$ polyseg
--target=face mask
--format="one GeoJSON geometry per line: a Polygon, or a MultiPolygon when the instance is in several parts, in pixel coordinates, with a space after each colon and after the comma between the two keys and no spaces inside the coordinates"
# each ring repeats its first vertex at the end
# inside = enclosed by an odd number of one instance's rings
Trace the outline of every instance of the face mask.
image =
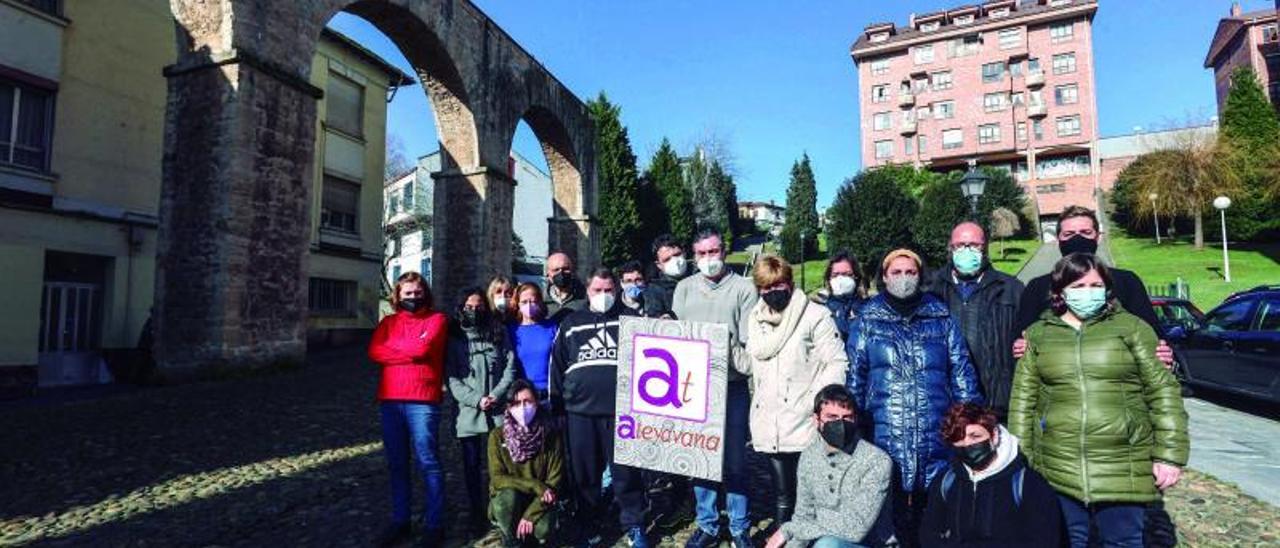
{"type": "Polygon", "coordinates": [[[1095,316],[1105,307],[1107,300],[1106,288],[1098,287],[1083,287],[1081,288],[1066,288],[1063,293],[1063,298],[1068,307],[1077,318],[1084,319],[1089,319],[1095,316]]]}
{"type": "Polygon", "coordinates": [[[912,275],[899,275],[890,277],[886,281],[886,291],[893,296],[901,299],[905,299],[915,295],[918,289],[919,280],[918,276],[912,275]]]}
{"type": "Polygon", "coordinates": [[[697,260],[697,266],[700,272],[705,276],[714,278],[720,275],[723,270],[724,265],[723,260],[717,258],[705,257],[697,260]]]}
{"type": "Polygon", "coordinates": [[[662,270],[665,275],[674,278],[679,278],[683,276],[686,270],[687,265],[686,260],[683,256],[673,256],[666,261],[662,266],[662,270]]]}
{"type": "Polygon", "coordinates": [[[770,309],[776,312],[780,312],[788,306],[792,296],[792,291],[788,289],[780,289],[778,290],[772,290],[761,294],[760,297],[770,309]]]}
{"type": "Polygon", "coordinates": [[[996,449],[991,440],[955,448],[956,453],[964,464],[973,470],[981,470],[987,467],[997,454],[996,449]]]}
{"type": "Polygon", "coordinates": [[[634,301],[638,300],[643,293],[645,287],[639,284],[627,283],[622,284],[624,294],[629,300],[634,301]]]}
{"type": "Polygon", "coordinates": [[[521,426],[527,428],[532,422],[536,414],[537,409],[537,405],[518,405],[512,407],[509,412],[513,419],[521,426]]]}
{"type": "Polygon", "coordinates": [[[856,448],[859,438],[856,423],[852,421],[840,420],[825,422],[821,426],[819,432],[824,442],[830,446],[848,454],[852,454],[856,448]]]}
{"type": "Polygon", "coordinates": [[[462,327],[467,328],[472,328],[476,326],[478,321],[479,315],[476,310],[465,309],[460,312],[459,321],[462,327]]]}
{"type": "Polygon", "coordinates": [[[842,275],[836,275],[831,278],[829,283],[831,288],[832,294],[836,296],[845,296],[853,293],[856,288],[856,281],[852,276],[842,275]]]}
{"type": "Polygon", "coordinates": [[[983,260],[982,252],[968,247],[963,247],[952,251],[952,263],[958,273],[964,276],[971,276],[979,272],[982,266],[983,260]]]}
{"type": "Polygon", "coordinates": [[[589,302],[591,310],[600,313],[606,312],[612,308],[616,299],[612,293],[601,293],[589,296],[589,302]]]}
{"type": "Polygon", "coordinates": [[[419,298],[407,298],[399,300],[399,307],[402,309],[412,313],[424,307],[425,303],[425,299],[419,298]]]}
{"type": "Polygon", "coordinates": [[[1096,239],[1090,239],[1081,235],[1077,235],[1065,240],[1060,240],[1058,244],[1060,252],[1063,257],[1073,253],[1096,254],[1098,243],[1096,239]]]}
{"type": "Polygon", "coordinates": [[[552,282],[554,286],[563,290],[571,287],[573,279],[572,274],[568,272],[561,272],[556,274],[552,278],[552,282]]]}
{"type": "Polygon", "coordinates": [[[524,317],[531,318],[538,318],[541,314],[541,306],[536,303],[527,303],[519,305],[521,313],[524,317]]]}
{"type": "Polygon", "coordinates": [[[504,297],[500,296],[495,296],[493,301],[495,310],[501,312],[505,311],[508,307],[508,301],[504,297]]]}

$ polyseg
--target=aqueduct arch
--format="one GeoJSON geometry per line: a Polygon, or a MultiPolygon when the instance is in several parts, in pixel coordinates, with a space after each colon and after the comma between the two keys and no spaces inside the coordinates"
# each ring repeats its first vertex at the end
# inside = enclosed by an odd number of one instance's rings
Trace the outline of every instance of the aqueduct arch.
{"type": "Polygon", "coordinates": [[[444,158],[443,170],[435,175],[434,292],[443,299],[496,273],[509,274],[514,182],[506,172],[507,157],[517,122],[527,120],[542,144],[552,170],[556,208],[550,244],[574,254],[581,269],[593,265],[598,257],[598,231],[592,228],[596,191],[594,145],[589,116],[582,102],[468,0],[295,0],[287,2],[248,0],[170,0],[179,38],[177,63],[165,69],[169,91],[166,119],[156,295],[156,355],[163,369],[177,376],[210,367],[246,367],[301,360],[305,353],[309,197],[316,124],[316,102],[324,93],[309,83],[311,62],[322,27],[341,10],[367,19],[395,42],[412,65],[432,103],[444,158]]]}

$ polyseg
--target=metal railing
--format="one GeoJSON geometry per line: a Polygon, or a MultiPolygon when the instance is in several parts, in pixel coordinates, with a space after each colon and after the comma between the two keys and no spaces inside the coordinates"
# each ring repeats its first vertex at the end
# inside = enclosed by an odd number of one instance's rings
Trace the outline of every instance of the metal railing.
{"type": "Polygon", "coordinates": [[[1179,276],[1174,282],[1164,285],[1147,285],[1147,291],[1150,296],[1182,299],[1187,300],[1191,300],[1191,286],[1179,276]]]}

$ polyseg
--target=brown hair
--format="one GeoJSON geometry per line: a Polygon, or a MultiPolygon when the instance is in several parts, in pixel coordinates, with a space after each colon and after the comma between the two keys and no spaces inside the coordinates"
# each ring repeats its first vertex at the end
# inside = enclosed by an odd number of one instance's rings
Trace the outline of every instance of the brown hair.
{"type": "Polygon", "coordinates": [[[941,432],[944,441],[952,444],[965,439],[967,426],[973,424],[980,425],[991,434],[995,434],[998,423],[998,418],[992,409],[969,402],[953,404],[947,411],[942,421],[941,432]]]}
{"type": "Polygon", "coordinates": [[[833,266],[841,262],[846,262],[850,264],[853,271],[856,283],[854,293],[860,298],[865,298],[866,294],[861,266],[852,253],[846,250],[838,250],[828,260],[824,271],[823,280],[826,282],[828,290],[830,287],[829,283],[832,277],[833,266]]]}
{"type": "Polygon", "coordinates": [[[1095,230],[1100,231],[1101,229],[1098,217],[1095,211],[1086,207],[1077,205],[1068,205],[1062,212],[1059,217],[1058,228],[1059,232],[1061,229],[1061,223],[1067,219],[1083,217],[1090,219],[1092,222],[1095,230]]]}
{"type": "Polygon", "coordinates": [[[764,255],[758,259],[753,270],[753,280],[756,287],[761,289],[770,287],[779,283],[784,282],[790,285],[794,285],[791,265],[784,259],[775,255],[764,255]]]}
{"type": "Polygon", "coordinates": [[[1091,270],[1097,270],[1107,288],[1109,294],[1113,283],[1109,270],[1095,255],[1083,253],[1072,253],[1061,259],[1056,263],[1051,275],[1051,285],[1050,302],[1053,312],[1058,315],[1062,315],[1068,310],[1063,295],[1065,288],[1083,277],[1091,270]]]}
{"type": "Polygon", "coordinates": [[[512,298],[513,302],[511,307],[514,319],[519,322],[523,322],[525,318],[522,310],[519,305],[520,295],[527,291],[533,291],[540,306],[545,306],[545,302],[542,290],[538,284],[530,283],[525,282],[517,286],[512,298]]]}
{"type": "Polygon", "coordinates": [[[424,291],[424,300],[428,309],[434,308],[434,302],[433,297],[429,283],[417,272],[413,271],[409,271],[402,274],[398,277],[394,285],[390,298],[390,303],[393,309],[398,309],[400,302],[400,295],[402,286],[413,283],[420,284],[424,291]]]}

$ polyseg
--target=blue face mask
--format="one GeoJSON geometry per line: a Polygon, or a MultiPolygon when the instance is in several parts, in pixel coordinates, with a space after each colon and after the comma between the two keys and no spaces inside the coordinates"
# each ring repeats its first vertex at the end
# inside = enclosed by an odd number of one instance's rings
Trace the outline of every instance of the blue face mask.
{"type": "Polygon", "coordinates": [[[975,249],[968,247],[962,247],[952,252],[952,263],[958,273],[965,276],[970,276],[977,273],[981,269],[983,261],[983,256],[981,252],[975,249]]]}
{"type": "Polygon", "coordinates": [[[1083,320],[1091,319],[1104,309],[1107,302],[1107,289],[1102,287],[1084,287],[1080,288],[1066,288],[1063,293],[1063,298],[1067,306],[1075,316],[1083,320]]]}
{"type": "Polygon", "coordinates": [[[623,284],[623,289],[627,298],[634,301],[640,298],[645,288],[644,286],[637,284],[623,284]]]}

